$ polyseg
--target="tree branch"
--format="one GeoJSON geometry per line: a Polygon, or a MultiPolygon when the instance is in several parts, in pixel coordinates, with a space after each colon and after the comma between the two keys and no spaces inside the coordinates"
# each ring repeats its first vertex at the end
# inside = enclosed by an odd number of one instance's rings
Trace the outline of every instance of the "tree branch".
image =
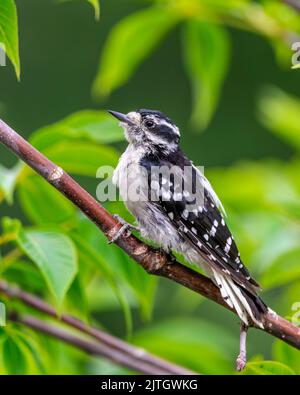
{"type": "Polygon", "coordinates": [[[285,3],[295,10],[299,12],[300,12],[300,4],[299,0],[283,0],[284,4],[285,3]]]}
{"type": "MultiPolygon", "coordinates": [[[[103,231],[109,240],[118,232],[122,225],[113,217],[86,191],[73,179],[59,167],[54,164],[27,142],[4,122],[0,120],[0,141],[59,191],[63,194],[72,202],[92,221],[103,231]]],[[[178,262],[173,263],[171,259],[166,255],[156,250],[142,242],[128,232],[121,236],[115,243],[145,269],[148,273],[168,278],[202,295],[227,308],[227,306],[221,297],[219,290],[208,278],[186,267],[178,262]]],[[[263,317],[264,331],[284,341],[294,347],[300,349],[300,328],[298,328],[283,318],[270,311],[263,317]]]]}
{"type": "MultiPolygon", "coordinates": [[[[12,321],[26,326],[34,330],[42,333],[69,344],[91,355],[103,357],[117,364],[122,366],[144,374],[156,375],[167,374],[171,374],[171,373],[153,366],[139,362],[137,358],[132,358],[125,354],[117,351],[103,344],[88,341],[82,338],[75,336],[60,328],[38,319],[31,315],[20,315],[13,311],[9,316],[12,321]]],[[[191,372],[185,371],[184,368],[182,374],[191,374],[191,372]]]]}
{"type": "Polygon", "coordinates": [[[88,325],[80,320],[67,314],[57,314],[56,310],[50,305],[36,296],[22,290],[18,287],[10,285],[6,281],[0,280],[0,292],[9,298],[18,300],[34,309],[68,325],[70,327],[92,337],[102,344],[102,348],[96,347],[91,353],[90,350],[96,343],[83,342],[78,342],[74,336],[70,336],[64,331],[64,336],[69,340],[63,339],[61,330],[54,330],[51,328],[50,332],[45,332],[45,325],[41,326],[38,320],[28,316],[18,316],[15,312],[11,315],[15,320],[34,329],[38,330],[65,341],[78,347],[91,354],[100,355],[104,356],[112,361],[145,374],[166,374],[179,375],[196,374],[196,373],[177,365],[168,362],[149,353],[143,349],[133,346],[101,330],[88,325]]]}

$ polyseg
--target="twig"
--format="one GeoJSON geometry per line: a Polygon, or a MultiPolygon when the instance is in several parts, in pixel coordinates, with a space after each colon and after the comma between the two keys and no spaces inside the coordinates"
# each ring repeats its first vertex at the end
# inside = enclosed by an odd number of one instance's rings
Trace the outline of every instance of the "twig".
{"type": "Polygon", "coordinates": [[[91,355],[104,357],[113,362],[124,367],[134,370],[134,371],[152,375],[171,374],[154,366],[153,366],[139,362],[137,359],[132,358],[125,354],[111,348],[103,344],[88,341],[82,338],[75,336],[60,328],[29,315],[20,315],[13,311],[8,317],[13,321],[26,326],[36,331],[40,332],[69,344],[91,355]]]}
{"type": "MultiPolygon", "coordinates": [[[[131,345],[101,330],[88,325],[76,318],[66,314],[62,314],[58,315],[55,309],[50,305],[36,296],[22,290],[18,287],[10,285],[6,281],[0,280],[0,292],[8,297],[8,298],[17,299],[32,308],[58,320],[79,331],[90,336],[99,341],[110,350],[119,352],[124,358],[127,356],[129,361],[132,360],[135,365],[135,370],[148,374],[154,369],[161,374],[171,374],[175,375],[192,374],[197,374],[177,365],[168,362],[149,353],[143,349],[131,345]]],[[[106,352],[109,356],[109,351],[106,352]]],[[[132,367],[127,365],[125,366],[132,367]]]]}
{"type": "MultiPolygon", "coordinates": [[[[0,120],[0,142],[1,142],[63,194],[72,202],[92,221],[103,231],[109,240],[113,238],[122,225],[113,217],[86,191],[73,179],[59,167],[54,164],[13,130],[4,122],[0,120]]],[[[148,273],[168,278],[179,283],[227,308],[221,296],[218,288],[206,277],[186,267],[178,262],[174,262],[166,255],[152,248],[139,240],[134,236],[129,233],[125,233],[115,243],[145,269],[148,273]]],[[[275,313],[269,312],[263,318],[263,322],[265,327],[264,331],[284,341],[294,347],[300,349],[300,329],[275,313]]]]}

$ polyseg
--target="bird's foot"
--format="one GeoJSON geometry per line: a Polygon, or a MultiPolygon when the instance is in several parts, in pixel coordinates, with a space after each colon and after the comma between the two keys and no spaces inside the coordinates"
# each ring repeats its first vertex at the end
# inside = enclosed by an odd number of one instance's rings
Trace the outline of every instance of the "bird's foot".
{"type": "Polygon", "coordinates": [[[137,230],[138,230],[138,227],[126,222],[124,219],[117,214],[114,214],[113,217],[119,221],[122,225],[122,227],[112,236],[108,242],[108,244],[110,244],[116,242],[126,231],[137,230]]]}
{"type": "Polygon", "coordinates": [[[170,262],[171,264],[176,263],[177,259],[176,258],[174,254],[173,256],[173,254],[171,251],[167,253],[169,258],[170,258],[170,262]]]}
{"type": "Polygon", "coordinates": [[[173,254],[171,250],[165,249],[162,247],[161,247],[157,250],[162,253],[167,255],[169,259],[169,263],[175,263],[177,260],[175,256],[173,254]]]}
{"type": "Polygon", "coordinates": [[[236,369],[237,371],[241,371],[245,368],[246,364],[246,356],[241,354],[239,354],[238,358],[237,356],[236,365],[236,369]]]}
{"type": "Polygon", "coordinates": [[[240,352],[237,358],[236,363],[236,369],[237,371],[241,371],[245,368],[247,360],[246,353],[246,340],[248,327],[243,323],[241,323],[240,336],[240,352]]]}

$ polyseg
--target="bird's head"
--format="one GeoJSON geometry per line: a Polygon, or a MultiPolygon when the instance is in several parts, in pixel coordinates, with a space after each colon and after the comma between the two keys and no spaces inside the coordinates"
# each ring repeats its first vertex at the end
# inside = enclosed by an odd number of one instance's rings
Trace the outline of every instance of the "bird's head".
{"type": "Polygon", "coordinates": [[[108,112],[121,121],[120,125],[124,128],[125,136],[128,142],[135,145],[148,144],[150,148],[170,151],[175,150],[178,146],[180,137],[180,133],[178,128],[170,119],[160,112],[158,111],[143,109],[141,109],[125,114],[113,111],[108,112]]]}

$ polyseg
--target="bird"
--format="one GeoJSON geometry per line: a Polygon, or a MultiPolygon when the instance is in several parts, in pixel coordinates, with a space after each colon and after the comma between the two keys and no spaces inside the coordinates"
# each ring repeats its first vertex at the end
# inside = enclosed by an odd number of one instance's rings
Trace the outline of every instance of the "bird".
{"type": "MultiPolygon", "coordinates": [[[[202,268],[218,288],[223,299],[230,308],[235,310],[241,321],[239,354],[236,360],[236,369],[240,372],[246,365],[246,337],[248,327],[254,323],[260,328],[264,327],[263,318],[269,309],[259,295],[260,286],[245,267],[234,239],[225,221],[226,215],[223,205],[203,172],[186,156],[180,147],[180,130],[172,120],[158,110],[139,109],[125,114],[110,110],[110,114],[118,119],[128,143],[127,148],[121,156],[112,178],[113,183],[119,188],[120,194],[127,208],[133,215],[136,221],[136,228],[143,237],[156,245],[168,254],[179,253],[189,262],[202,268]]],[[[122,221],[123,225],[112,241],[116,241],[126,228],[134,226],[122,221]]]]}

